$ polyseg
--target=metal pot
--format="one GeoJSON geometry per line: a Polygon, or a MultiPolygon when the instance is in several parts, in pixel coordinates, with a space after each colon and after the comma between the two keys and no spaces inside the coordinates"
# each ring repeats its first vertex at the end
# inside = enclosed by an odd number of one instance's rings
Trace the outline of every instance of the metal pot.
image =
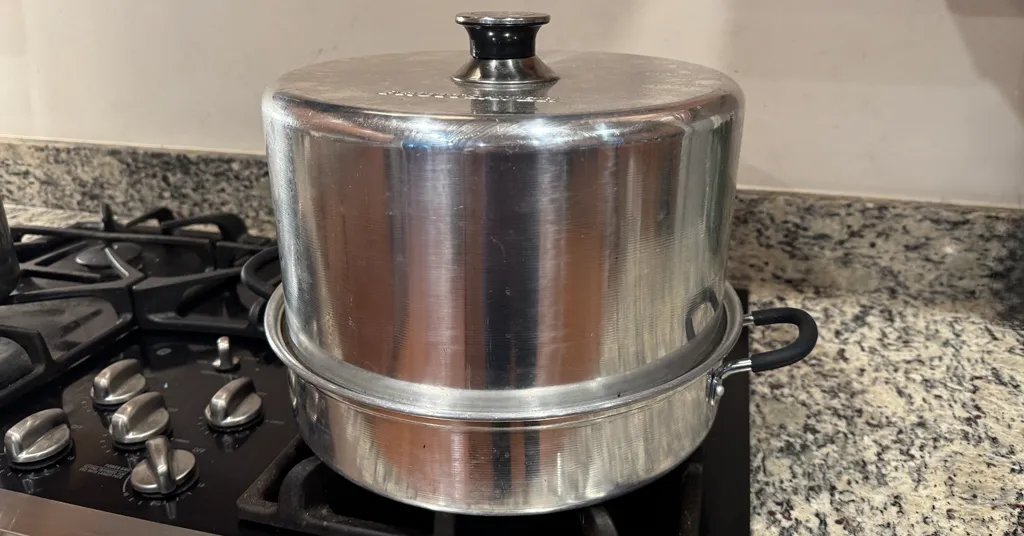
{"type": "Polygon", "coordinates": [[[20,270],[18,261],[9,227],[7,221],[2,199],[0,199],[0,301],[7,297],[17,286],[20,270]]]}
{"type": "Polygon", "coordinates": [[[293,407],[302,437],[318,457],[345,477],[373,491],[400,501],[437,510],[480,515],[502,515],[540,513],[577,507],[625,493],[669,471],[693,452],[708,432],[716,414],[718,400],[724,393],[723,380],[731,374],[749,371],[759,372],[792,364],[810,353],[817,339],[817,326],[805,311],[787,308],[763,310],[744,316],[736,293],[726,284],[722,305],[726,318],[707,357],[692,370],[642,391],[626,394],[606,392],[596,386],[591,401],[559,403],[554,398],[558,388],[544,387],[508,391],[503,406],[482,406],[472,391],[454,390],[442,408],[433,406],[413,396],[397,399],[336,384],[309,369],[292,341],[281,290],[274,293],[267,306],[265,328],[272,348],[289,368],[289,383],[293,407]],[[722,363],[743,329],[744,325],[797,324],[800,334],[791,345],[742,360],[722,363]]]}
{"type": "Polygon", "coordinates": [[[459,20],[471,29],[473,51],[486,56],[515,54],[514,46],[529,40],[529,57],[504,59],[469,58],[466,52],[430,52],[339,60],[303,68],[284,75],[264,96],[263,111],[290,332],[308,367],[341,382],[378,374],[396,391],[408,384],[434,387],[438,397],[447,389],[497,390],[621,381],[625,390],[687,371],[708,352],[701,334],[721,328],[722,311],[704,304],[693,314],[689,334],[682,320],[707,291],[722,295],[739,134],[741,99],[738,87],[718,71],[684,62],[631,55],[581,52],[545,54],[548,67],[532,54],[532,36],[547,15],[463,15],[459,20]],[[495,53],[475,32],[482,28],[511,41],[495,53]]]}
{"type": "MultiPolygon", "coordinates": [[[[547,14],[475,13],[456,17],[469,30],[472,52],[428,52],[341,60],[305,67],[285,75],[264,94],[263,110],[284,287],[268,305],[267,330],[272,345],[291,370],[297,417],[304,437],[318,455],[351,480],[398,500],[456,512],[503,514],[549,511],[599,500],[657,476],[684,458],[702,439],[714,415],[714,379],[744,367],[720,362],[742,328],[738,305],[724,278],[743,98],[731,79],[709,68],[674,60],[619,54],[562,51],[536,56],[533,41],[547,14]]],[[[786,365],[808,353],[806,324],[803,345],[763,367],[786,365]]]]}

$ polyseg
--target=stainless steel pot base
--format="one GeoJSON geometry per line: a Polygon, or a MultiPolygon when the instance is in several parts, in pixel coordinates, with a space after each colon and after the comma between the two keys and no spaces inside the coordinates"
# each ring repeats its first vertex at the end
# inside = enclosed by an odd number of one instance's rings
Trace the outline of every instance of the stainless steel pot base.
{"type": "Polygon", "coordinates": [[[396,500],[443,511],[495,515],[536,513],[573,508],[626,492],[666,472],[688,456],[700,444],[716,413],[707,389],[720,363],[737,339],[743,325],[738,299],[730,287],[723,302],[727,312],[727,334],[711,356],[690,372],[648,390],[622,404],[601,409],[580,408],[576,413],[534,420],[500,421],[423,416],[423,408],[409,404],[418,414],[400,412],[394,400],[383,402],[393,407],[381,407],[380,400],[331,383],[311,372],[293,352],[283,320],[285,313],[280,289],[273,296],[267,306],[266,329],[271,346],[289,368],[289,383],[300,432],[311,449],[330,466],[354,482],[396,500]]]}

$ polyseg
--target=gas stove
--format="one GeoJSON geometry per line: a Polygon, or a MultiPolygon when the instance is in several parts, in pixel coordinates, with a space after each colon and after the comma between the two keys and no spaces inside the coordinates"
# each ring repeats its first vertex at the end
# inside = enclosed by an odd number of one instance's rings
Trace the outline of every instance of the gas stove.
{"type": "MultiPolygon", "coordinates": [[[[388,500],[356,486],[323,466],[301,441],[291,415],[286,371],[264,342],[261,319],[265,302],[241,283],[242,264],[274,243],[250,234],[238,216],[222,214],[183,219],[162,208],[122,223],[106,208],[96,222],[59,229],[25,226],[11,227],[22,275],[15,291],[0,302],[0,432],[5,436],[5,451],[0,457],[0,530],[29,535],[82,533],[225,534],[409,535],[514,534],[537,531],[607,536],[633,534],[749,534],[749,453],[747,376],[732,376],[715,425],[699,451],[680,467],[640,490],[591,507],[559,513],[513,518],[478,517],[437,513],[388,500]]],[[[256,273],[263,285],[277,285],[277,266],[273,262],[256,273]]],[[[746,355],[745,336],[733,351],[746,355]]]]}

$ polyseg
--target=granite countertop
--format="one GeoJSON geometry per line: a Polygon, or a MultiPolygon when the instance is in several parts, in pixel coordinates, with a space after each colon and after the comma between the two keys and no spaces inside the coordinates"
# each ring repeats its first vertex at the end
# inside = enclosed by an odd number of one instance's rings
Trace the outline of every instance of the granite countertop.
{"type": "MultiPolygon", "coordinates": [[[[819,322],[820,338],[814,353],[798,365],[754,376],[751,381],[752,523],[753,534],[1024,534],[1024,212],[914,204],[857,202],[841,199],[804,201],[790,196],[767,197],[755,201],[738,216],[731,246],[730,276],[747,282],[753,308],[792,306],[806,310],[819,322]]],[[[792,334],[755,327],[750,336],[755,350],[778,347],[792,334]]]]}
{"type": "MultiPolygon", "coordinates": [[[[753,201],[736,217],[730,263],[731,278],[751,290],[751,307],[795,306],[811,312],[820,326],[820,339],[814,354],[798,365],[752,378],[751,436],[752,526],[753,534],[1024,534],[1024,365],[1024,308],[1020,289],[1024,289],[1024,216],[1013,213],[977,216],[961,209],[939,209],[925,217],[887,206],[862,205],[853,212],[840,201],[793,208],[788,196],[753,201]]],[[[12,224],[67,225],[91,214],[14,206],[7,209],[12,224]]],[[[755,328],[751,337],[755,351],[783,345],[793,333],[785,328],[755,328]]]]}
{"type": "Polygon", "coordinates": [[[84,212],[18,205],[5,204],[4,208],[10,226],[25,225],[53,227],[64,227],[80,222],[97,221],[97,215],[84,212]]]}
{"type": "MultiPolygon", "coordinates": [[[[815,295],[780,286],[751,286],[752,307],[794,306],[808,311],[817,319],[821,333],[817,350],[798,366],[752,377],[751,443],[753,533],[763,534],[1024,534],[1024,330],[961,310],[954,301],[940,305],[884,295],[815,295]]],[[[786,341],[777,334],[757,329],[751,334],[755,349],[769,349],[786,341]]]]}

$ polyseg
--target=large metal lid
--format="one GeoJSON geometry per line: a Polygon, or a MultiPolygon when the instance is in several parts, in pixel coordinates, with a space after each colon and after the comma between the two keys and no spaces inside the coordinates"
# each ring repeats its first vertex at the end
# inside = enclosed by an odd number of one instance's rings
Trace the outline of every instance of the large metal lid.
{"type": "Polygon", "coordinates": [[[447,123],[487,116],[502,115],[501,121],[570,116],[588,121],[639,114],[675,117],[685,124],[698,118],[686,112],[710,105],[701,115],[713,115],[741,108],[740,88],[724,74],[704,66],[671,59],[615,53],[564,51],[535,51],[536,31],[550,19],[547,14],[508,12],[462,13],[456,19],[470,35],[470,51],[418,52],[343,59],[303,67],[283,75],[265,94],[264,113],[268,121],[282,121],[313,130],[353,135],[352,122],[360,124],[355,130],[396,127],[398,117],[407,122],[428,117],[447,123]],[[368,114],[378,118],[389,116],[388,125],[371,125],[356,116],[368,114]]]}

